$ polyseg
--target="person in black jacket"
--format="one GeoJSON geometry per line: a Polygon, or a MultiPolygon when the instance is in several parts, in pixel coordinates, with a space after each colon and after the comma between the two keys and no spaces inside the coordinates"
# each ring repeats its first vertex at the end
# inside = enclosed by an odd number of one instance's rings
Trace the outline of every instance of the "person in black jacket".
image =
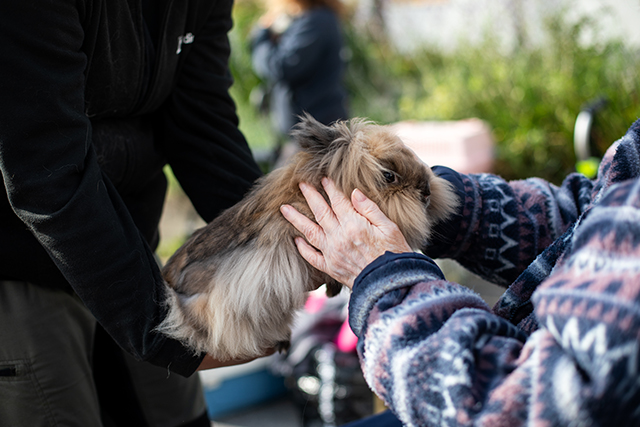
{"type": "Polygon", "coordinates": [[[268,103],[273,124],[279,139],[286,139],[291,129],[299,120],[301,115],[306,112],[322,123],[328,125],[338,120],[348,120],[348,99],[343,80],[346,63],[344,52],[344,44],[340,19],[343,9],[341,0],[269,0],[267,11],[259,21],[251,36],[252,62],[256,74],[261,77],[269,88],[268,103]]]}
{"type": "Polygon", "coordinates": [[[232,82],[228,66],[232,0],[190,1],[64,0],[60,1],[4,2],[0,6],[0,175],[4,191],[0,191],[0,415],[3,425],[65,425],[69,426],[126,425],[209,425],[196,370],[241,362],[219,362],[153,331],[167,313],[162,305],[164,285],[154,253],[166,187],[163,166],[168,163],[201,217],[207,222],[239,200],[261,173],[239,128],[234,104],[227,91],[232,82]],[[137,411],[126,412],[128,404],[137,411]]]}

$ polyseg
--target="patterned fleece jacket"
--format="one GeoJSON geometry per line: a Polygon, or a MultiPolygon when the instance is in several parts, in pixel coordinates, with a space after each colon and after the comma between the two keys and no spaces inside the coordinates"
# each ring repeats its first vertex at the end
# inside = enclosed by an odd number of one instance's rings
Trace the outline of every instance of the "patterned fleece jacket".
{"type": "Polygon", "coordinates": [[[640,426],[640,131],[640,120],[606,152],[595,181],[573,173],[558,187],[539,179],[508,182],[489,174],[469,175],[449,174],[463,198],[460,215],[451,222],[456,225],[447,250],[441,256],[452,258],[481,276],[508,288],[492,310],[474,291],[446,280],[438,266],[428,257],[417,253],[385,254],[365,269],[356,280],[350,302],[350,325],[359,338],[358,351],[366,380],[406,426],[640,426]]]}

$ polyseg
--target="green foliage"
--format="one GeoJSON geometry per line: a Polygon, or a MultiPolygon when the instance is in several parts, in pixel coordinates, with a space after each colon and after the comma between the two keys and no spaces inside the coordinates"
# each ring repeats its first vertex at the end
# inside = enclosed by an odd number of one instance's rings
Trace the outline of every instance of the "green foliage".
{"type": "Polygon", "coordinates": [[[501,53],[497,44],[490,36],[480,45],[462,47],[453,54],[438,54],[423,52],[415,56],[414,61],[423,71],[418,84],[413,76],[412,90],[405,90],[398,101],[401,117],[425,120],[442,120],[478,117],[488,122],[492,128],[498,147],[496,172],[508,179],[538,176],[557,182],[574,169],[575,159],[573,152],[573,129],[576,117],[583,105],[602,95],[609,101],[605,110],[598,114],[599,119],[594,134],[596,144],[602,151],[625,132],[638,115],[639,109],[640,81],[638,73],[640,62],[637,52],[629,52],[619,41],[585,47],[578,42],[584,31],[593,30],[593,22],[585,19],[569,26],[559,15],[547,23],[547,42],[542,46],[521,46],[508,54],[501,53]]]}
{"type": "Polygon", "coordinates": [[[591,157],[587,159],[576,162],[576,170],[587,177],[592,179],[596,177],[598,169],[600,162],[600,158],[591,157]]]}
{"type": "MultiPolygon", "coordinates": [[[[586,34],[598,39],[597,23],[587,18],[569,24],[561,13],[548,21],[546,27],[546,42],[540,45],[529,45],[526,40],[507,54],[490,33],[479,43],[462,46],[452,53],[428,49],[403,55],[378,36],[374,37],[345,22],[345,31],[350,57],[346,80],[350,94],[352,115],[366,117],[381,123],[389,123],[401,120],[452,120],[477,117],[487,122],[492,128],[497,145],[497,162],[495,172],[508,179],[538,176],[557,183],[575,168],[576,161],[573,150],[573,130],[576,117],[583,105],[602,95],[609,101],[605,109],[598,113],[593,133],[595,144],[601,152],[624,133],[640,114],[640,56],[617,40],[587,45],[580,42],[586,34]]],[[[246,36],[260,12],[256,3],[246,0],[237,5],[232,70],[237,81],[235,94],[238,105],[249,105],[250,90],[260,82],[250,70],[250,57],[246,36]]]]}
{"type": "Polygon", "coordinates": [[[230,68],[234,77],[235,83],[234,87],[235,93],[240,99],[248,101],[252,90],[261,81],[252,70],[251,59],[250,45],[249,41],[251,32],[255,24],[262,13],[260,5],[255,1],[239,1],[234,8],[233,13],[234,26],[229,35],[230,42],[232,49],[232,54],[230,60],[230,68]]]}
{"type": "Polygon", "coordinates": [[[250,42],[249,44],[251,30],[263,11],[256,1],[247,0],[237,2],[233,12],[234,26],[229,35],[231,46],[230,69],[235,81],[230,92],[236,104],[240,121],[240,127],[254,152],[268,150],[275,144],[276,138],[268,118],[257,110],[251,99],[254,92],[261,82],[260,78],[253,72],[251,61],[250,42]]]}
{"type": "Polygon", "coordinates": [[[344,30],[349,60],[348,66],[346,70],[345,81],[349,95],[350,109],[353,116],[365,117],[379,123],[389,123],[399,120],[401,116],[397,105],[402,93],[402,85],[398,78],[402,76],[404,80],[411,78],[411,70],[403,66],[407,59],[397,54],[388,44],[377,40],[377,38],[350,25],[345,25],[344,30]]]}

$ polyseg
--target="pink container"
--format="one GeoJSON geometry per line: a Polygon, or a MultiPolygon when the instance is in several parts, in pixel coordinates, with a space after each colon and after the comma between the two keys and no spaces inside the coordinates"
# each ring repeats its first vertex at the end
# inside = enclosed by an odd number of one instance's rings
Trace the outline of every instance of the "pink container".
{"type": "Polygon", "coordinates": [[[429,166],[441,165],[449,167],[461,173],[478,173],[491,172],[494,161],[494,141],[489,128],[486,123],[478,119],[472,118],[458,121],[408,121],[398,122],[390,126],[405,143],[410,148],[429,166]]]}

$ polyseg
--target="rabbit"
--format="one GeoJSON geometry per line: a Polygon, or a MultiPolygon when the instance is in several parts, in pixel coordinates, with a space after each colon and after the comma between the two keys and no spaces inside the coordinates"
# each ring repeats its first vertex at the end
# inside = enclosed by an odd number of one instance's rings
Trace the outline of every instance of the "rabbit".
{"type": "Polygon", "coordinates": [[[424,247],[433,225],[451,215],[459,202],[449,182],[436,176],[388,127],[357,118],[326,126],[305,114],[290,133],[301,149],[283,166],[261,177],[242,200],[195,233],[170,257],[162,271],[166,281],[168,314],[156,330],[180,341],[197,353],[206,352],[220,361],[256,357],[275,347],[285,349],[290,337],[295,314],[304,304],[308,293],[325,283],[327,295],[332,296],[340,292],[342,285],[305,262],[294,244],[294,237],[301,235],[281,214],[280,205],[289,204],[311,219],[315,220],[298,186],[301,181],[314,186],[324,194],[320,180],[326,176],[333,180],[339,190],[348,195],[357,187],[377,204],[386,215],[398,225],[410,246],[416,249],[424,247]]]}

